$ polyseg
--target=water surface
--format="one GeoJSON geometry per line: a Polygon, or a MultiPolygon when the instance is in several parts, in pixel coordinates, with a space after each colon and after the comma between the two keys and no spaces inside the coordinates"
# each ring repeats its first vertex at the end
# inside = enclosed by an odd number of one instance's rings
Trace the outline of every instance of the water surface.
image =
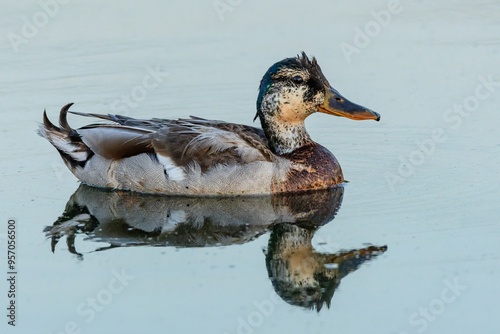
{"type": "MultiPolygon", "coordinates": [[[[2,321],[2,332],[67,333],[77,329],[84,333],[176,332],[181,333],[421,333],[497,333],[499,328],[494,315],[499,306],[500,255],[499,190],[500,138],[497,133],[500,98],[500,4],[495,1],[401,1],[395,12],[361,44],[354,44],[359,30],[374,29],[377,15],[388,8],[389,2],[288,1],[286,5],[261,1],[236,1],[220,16],[211,0],[185,3],[72,1],[63,5],[27,38],[22,34],[25,23],[44,10],[37,1],[2,2],[0,58],[0,117],[0,194],[2,219],[15,218],[18,223],[18,315],[16,329],[2,321]],[[342,190],[342,203],[309,198],[311,207],[294,211],[289,204],[271,201],[263,203],[198,204],[198,209],[179,209],[187,203],[159,203],[124,197],[101,199],[99,195],[81,196],[78,181],[66,169],[55,150],[34,132],[45,108],[53,119],[62,105],[74,101],[76,111],[124,114],[139,118],[199,116],[253,125],[258,82],[270,64],[303,50],[316,56],[331,84],[345,96],[382,114],[381,122],[358,122],[317,114],[306,121],[311,137],[335,153],[349,182],[342,190]],[[323,303],[320,312],[313,302],[317,289],[293,290],[296,282],[322,281],[323,303]],[[320,208],[335,209],[313,224],[296,223],[296,212],[312,214],[320,208]],[[146,76],[156,73],[158,86],[132,98],[146,76]],[[282,263],[301,263],[307,275],[292,279],[282,263]],[[286,257],[290,239],[299,245],[306,261],[286,257]],[[138,204],[156,206],[157,219],[134,208],[138,204]],[[356,46],[357,52],[346,56],[341,43],[356,46]],[[24,37],[23,42],[13,48],[12,33],[24,37]],[[286,277],[280,281],[269,277],[286,277]]],[[[4,268],[6,231],[3,227],[1,261],[4,268]]],[[[88,120],[72,116],[69,123],[78,127],[88,120]]],[[[8,303],[2,286],[2,310],[8,303]]]]}

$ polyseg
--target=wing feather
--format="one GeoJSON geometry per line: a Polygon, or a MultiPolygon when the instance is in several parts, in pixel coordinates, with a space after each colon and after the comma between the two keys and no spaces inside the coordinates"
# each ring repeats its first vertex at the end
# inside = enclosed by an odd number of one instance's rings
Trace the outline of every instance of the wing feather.
{"type": "Polygon", "coordinates": [[[274,161],[274,156],[268,147],[266,138],[262,130],[251,126],[204,119],[192,116],[188,119],[180,119],[174,120],[154,118],[149,120],[135,119],[130,117],[110,114],[106,115],[75,112],[71,112],[77,115],[96,118],[115,123],[113,124],[91,124],[77,130],[83,141],[93,152],[109,159],[119,159],[142,153],[155,153],[160,161],[168,161],[170,165],[182,167],[198,165],[203,172],[219,164],[244,164],[259,161],[274,161]]]}
{"type": "Polygon", "coordinates": [[[220,122],[213,122],[197,119],[179,120],[163,127],[153,135],[152,145],[157,154],[171,159],[178,166],[186,166],[193,163],[197,164],[205,171],[219,164],[244,164],[259,161],[273,161],[273,155],[267,146],[265,138],[258,129],[247,126],[220,122]]]}
{"type": "Polygon", "coordinates": [[[107,159],[115,160],[132,156],[143,153],[154,153],[151,143],[151,132],[140,129],[121,126],[109,125],[92,126],[76,130],[81,137],[81,140],[95,153],[107,159]]]}

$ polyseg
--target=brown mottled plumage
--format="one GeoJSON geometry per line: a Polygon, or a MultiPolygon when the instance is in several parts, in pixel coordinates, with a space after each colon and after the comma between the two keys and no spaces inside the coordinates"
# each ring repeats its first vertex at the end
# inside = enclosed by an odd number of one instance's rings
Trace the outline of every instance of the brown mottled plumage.
{"type": "Polygon", "coordinates": [[[327,149],[313,141],[307,133],[304,123],[305,118],[316,111],[359,120],[364,119],[380,120],[377,113],[348,101],[329,85],[315,59],[310,60],[304,53],[298,57],[285,59],[271,66],[261,81],[257,103],[257,113],[263,129],[245,125],[196,118],[171,120],[155,118],[144,120],[118,115],[106,115],[71,112],[78,115],[97,118],[113,124],[92,124],[76,130],[71,128],[66,120],[71,103],[61,109],[58,127],[51,123],[44,112],[43,123],[38,130],[40,134],[51,142],[58,151],[66,164],[79,180],[88,185],[141,192],[183,195],[250,195],[276,193],[299,192],[329,188],[344,181],[339,163],[327,149]]]}
{"type": "Polygon", "coordinates": [[[297,192],[329,188],[341,183],[344,181],[341,167],[336,158],[324,147],[316,143],[311,143],[283,156],[292,162],[286,179],[280,182],[273,183],[272,188],[272,193],[285,192],[297,192]]]}

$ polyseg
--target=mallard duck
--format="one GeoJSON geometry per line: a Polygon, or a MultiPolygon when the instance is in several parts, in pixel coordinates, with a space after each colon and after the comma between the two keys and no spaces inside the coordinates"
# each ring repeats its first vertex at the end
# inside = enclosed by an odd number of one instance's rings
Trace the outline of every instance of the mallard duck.
{"type": "Polygon", "coordinates": [[[60,110],[59,128],[50,122],[45,111],[39,129],[39,134],[44,137],[57,149],[66,165],[81,182],[92,186],[146,193],[196,196],[239,195],[250,195],[299,192],[330,188],[345,181],[337,158],[325,148],[312,140],[306,130],[304,120],[310,115],[317,112],[359,120],[380,120],[380,114],[351,102],[330,86],[315,58],[310,59],[304,52],[299,56],[278,61],[268,69],[261,81],[257,101],[257,112],[254,120],[259,117],[262,128],[192,117],[188,119],[156,119],[144,120],[118,115],[108,115],[73,112],[69,111],[72,103],[66,105],[60,110]],[[75,130],[67,122],[67,112],[74,114],[101,119],[112,124],[91,124],[75,130]]]}

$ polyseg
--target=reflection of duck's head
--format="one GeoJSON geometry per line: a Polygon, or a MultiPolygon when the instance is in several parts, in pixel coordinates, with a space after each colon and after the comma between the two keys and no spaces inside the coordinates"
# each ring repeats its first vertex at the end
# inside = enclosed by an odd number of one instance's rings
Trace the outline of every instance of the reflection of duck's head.
{"type": "Polygon", "coordinates": [[[287,224],[280,224],[273,227],[266,255],[266,264],[269,276],[276,292],[281,298],[290,304],[319,310],[326,304],[329,308],[332,297],[342,278],[359,267],[364,262],[385,251],[388,247],[370,247],[342,252],[334,254],[322,254],[314,251],[311,243],[316,229],[301,227],[297,225],[287,224]]]}

